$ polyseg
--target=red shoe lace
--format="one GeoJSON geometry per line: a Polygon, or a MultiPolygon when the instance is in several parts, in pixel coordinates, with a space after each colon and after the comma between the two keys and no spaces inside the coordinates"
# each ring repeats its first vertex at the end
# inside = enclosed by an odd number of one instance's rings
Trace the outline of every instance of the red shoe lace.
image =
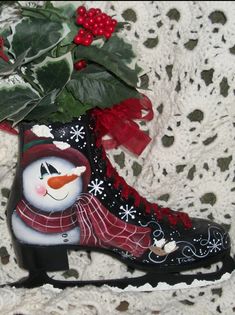
{"type": "Polygon", "coordinates": [[[181,212],[177,212],[167,208],[160,207],[156,204],[148,202],[146,198],[142,197],[133,187],[129,186],[123,178],[118,174],[116,170],[112,165],[107,156],[102,143],[102,136],[100,133],[99,124],[96,124],[95,131],[97,137],[96,140],[96,147],[100,148],[102,153],[102,158],[106,163],[106,173],[107,177],[112,178],[114,181],[113,185],[115,189],[119,189],[121,186],[121,196],[127,200],[130,196],[134,197],[134,205],[139,208],[140,204],[144,205],[146,213],[149,214],[153,211],[156,217],[159,221],[166,217],[171,225],[175,226],[177,223],[182,222],[184,227],[188,229],[192,227],[192,223],[187,213],[181,212]]]}

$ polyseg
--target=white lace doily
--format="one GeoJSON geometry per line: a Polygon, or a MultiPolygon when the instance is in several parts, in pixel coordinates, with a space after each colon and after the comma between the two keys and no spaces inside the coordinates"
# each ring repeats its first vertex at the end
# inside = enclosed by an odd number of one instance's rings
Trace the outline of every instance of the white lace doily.
{"type": "MultiPolygon", "coordinates": [[[[152,201],[157,201],[174,209],[183,209],[191,215],[215,220],[223,224],[229,229],[233,244],[232,254],[235,254],[235,226],[234,222],[235,192],[234,152],[235,144],[235,3],[231,1],[181,1],[147,1],[143,2],[131,1],[86,1],[87,6],[99,7],[112,15],[116,14],[117,20],[130,20],[130,27],[122,33],[135,45],[139,55],[139,61],[146,72],[142,84],[149,82],[149,89],[147,93],[154,105],[155,119],[142,127],[148,130],[153,139],[151,143],[139,158],[134,157],[119,148],[109,153],[111,160],[123,177],[143,195],[152,201]]],[[[48,285],[31,290],[7,288],[0,289],[0,313],[6,315],[21,314],[25,315],[100,314],[182,314],[232,314],[235,310],[235,276],[229,281],[209,287],[159,292],[125,293],[114,293],[105,288],[84,287],[80,289],[72,288],[61,291],[48,285]]],[[[2,195],[0,209],[0,273],[1,283],[11,282],[27,274],[17,266],[6,224],[5,208],[14,173],[17,157],[17,138],[0,132],[0,187],[2,195]]],[[[72,280],[76,279],[133,276],[125,266],[104,255],[73,252],[70,256],[70,271],[59,275],[72,280]]],[[[0,23],[5,24],[11,14],[12,7],[8,7],[1,12],[0,23]]],[[[18,79],[10,78],[9,83],[18,79]]],[[[32,6],[37,1],[31,1],[32,6]]]]}

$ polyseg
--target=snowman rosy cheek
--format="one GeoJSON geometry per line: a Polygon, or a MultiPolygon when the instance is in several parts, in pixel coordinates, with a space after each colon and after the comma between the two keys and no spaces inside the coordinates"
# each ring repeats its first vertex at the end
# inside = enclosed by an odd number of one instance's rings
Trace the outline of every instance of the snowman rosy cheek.
{"type": "Polygon", "coordinates": [[[39,183],[35,185],[35,189],[36,193],[40,196],[42,196],[46,195],[47,191],[46,186],[41,183],[39,183]]]}

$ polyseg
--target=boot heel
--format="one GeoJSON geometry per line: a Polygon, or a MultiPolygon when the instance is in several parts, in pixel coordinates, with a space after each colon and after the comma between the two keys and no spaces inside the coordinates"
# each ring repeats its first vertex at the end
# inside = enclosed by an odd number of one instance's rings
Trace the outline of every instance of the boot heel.
{"type": "Polygon", "coordinates": [[[23,244],[16,241],[14,242],[14,246],[18,264],[22,268],[31,271],[39,270],[52,271],[56,271],[65,270],[69,269],[69,265],[68,261],[67,250],[60,246],[32,246],[23,244]]]}

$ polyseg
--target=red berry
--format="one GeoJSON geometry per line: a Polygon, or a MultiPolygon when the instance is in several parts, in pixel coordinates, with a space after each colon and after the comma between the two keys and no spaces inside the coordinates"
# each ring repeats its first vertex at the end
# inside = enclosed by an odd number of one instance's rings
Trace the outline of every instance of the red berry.
{"type": "Polygon", "coordinates": [[[96,12],[96,9],[94,8],[90,8],[92,9],[89,9],[87,13],[89,17],[91,17],[95,16],[96,12]]]}
{"type": "Polygon", "coordinates": [[[78,7],[76,11],[78,13],[76,14],[83,15],[86,13],[86,8],[83,6],[79,6],[81,7],[78,7]]]}
{"type": "Polygon", "coordinates": [[[112,21],[110,17],[108,17],[105,22],[104,24],[107,26],[111,26],[112,25],[112,21]]]}
{"type": "Polygon", "coordinates": [[[113,19],[111,21],[113,26],[115,27],[117,24],[117,20],[113,19]]]}
{"type": "Polygon", "coordinates": [[[79,60],[81,61],[76,61],[78,62],[74,63],[74,67],[76,70],[80,70],[86,67],[86,61],[84,60],[79,60]]]}
{"type": "Polygon", "coordinates": [[[94,17],[93,19],[92,17],[88,19],[89,26],[90,24],[92,26],[95,22],[94,17]]]}
{"type": "Polygon", "coordinates": [[[108,39],[112,36],[112,33],[111,33],[107,31],[105,31],[104,34],[105,38],[108,39]]]}
{"type": "Polygon", "coordinates": [[[100,28],[98,28],[97,32],[99,36],[102,36],[104,33],[104,29],[100,28]]]}
{"type": "Polygon", "coordinates": [[[84,28],[89,29],[90,27],[90,25],[87,20],[83,23],[84,28]]]}
{"type": "Polygon", "coordinates": [[[101,17],[103,21],[107,19],[108,17],[109,16],[105,13],[103,13],[102,12],[101,17]]]}
{"type": "Polygon", "coordinates": [[[102,22],[101,21],[98,25],[100,29],[101,28],[105,27],[104,23],[102,22]]]}
{"type": "Polygon", "coordinates": [[[75,44],[79,45],[80,44],[83,42],[83,38],[79,35],[76,35],[73,40],[75,44]]]}
{"type": "Polygon", "coordinates": [[[93,39],[91,39],[85,38],[82,43],[84,46],[90,46],[91,42],[92,44],[93,39]]]}
{"type": "Polygon", "coordinates": [[[110,26],[106,28],[106,31],[113,33],[115,29],[113,26],[110,26]]]}
{"type": "Polygon", "coordinates": [[[85,20],[85,17],[83,16],[78,16],[76,19],[76,23],[79,25],[83,24],[85,20]]]}
{"type": "Polygon", "coordinates": [[[92,27],[93,30],[98,28],[99,26],[96,22],[92,27]]]}
{"type": "Polygon", "coordinates": [[[96,15],[101,14],[103,12],[98,8],[96,9],[95,10],[96,15]]]}
{"type": "Polygon", "coordinates": [[[94,29],[92,31],[93,35],[98,36],[98,28],[94,29]]]}
{"type": "Polygon", "coordinates": [[[102,20],[101,14],[100,14],[96,16],[95,17],[95,21],[96,23],[100,23],[102,20]]]}
{"type": "Polygon", "coordinates": [[[90,33],[88,33],[85,38],[86,39],[92,40],[93,42],[93,35],[90,33]]]}
{"type": "Polygon", "coordinates": [[[80,29],[78,33],[78,35],[84,36],[86,34],[86,30],[82,29],[80,29]]]}

